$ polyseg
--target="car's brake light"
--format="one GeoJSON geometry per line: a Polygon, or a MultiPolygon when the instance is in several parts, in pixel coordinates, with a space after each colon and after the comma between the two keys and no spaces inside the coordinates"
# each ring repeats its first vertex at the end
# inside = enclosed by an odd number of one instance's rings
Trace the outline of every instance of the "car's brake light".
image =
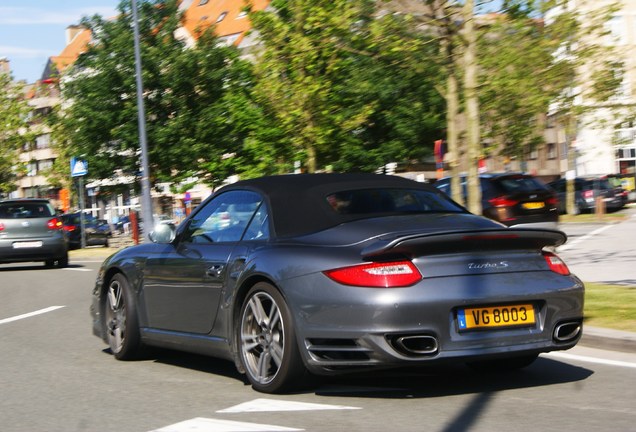
{"type": "Polygon", "coordinates": [[[551,252],[543,251],[543,255],[551,271],[563,275],[569,275],[570,272],[566,264],[555,254],[551,252]]]}
{"type": "Polygon", "coordinates": [[[557,197],[553,197],[555,196],[551,197],[546,200],[546,204],[551,205],[558,205],[558,201],[557,197]]]}
{"type": "Polygon", "coordinates": [[[70,232],[74,231],[76,228],[76,226],[74,225],[65,225],[63,228],[65,231],[70,232]]]}
{"type": "Polygon", "coordinates": [[[376,262],[347,267],[326,271],[324,273],[333,280],[342,284],[347,285],[365,287],[390,288],[395,287],[404,287],[412,285],[420,281],[422,277],[420,273],[413,263],[409,261],[400,261],[396,262],[376,262]]]}
{"type": "Polygon", "coordinates": [[[496,197],[489,200],[488,200],[492,205],[494,207],[510,207],[514,206],[518,204],[518,200],[513,200],[504,196],[499,196],[501,197],[496,197]]]}
{"type": "Polygon", "coordinates": [[[592,190],[587,190],[582,192],[582,196],[586,199],[591,198],[593,198],[594,194],[594,191],[592,190]]]}
{"type": "Polygon", "coordinates": [[[0,231],[3,231],[5,228],[3,224],[3,223],[0,222],[0,231]]]}
{"type": "Polygon", "coordinates": [[[57,218],[52,218],[54,219],[50,219],[47,223],[48,228],[52,230],[58,230],[63,228],[63,223],[61,219],[57,218]]]}

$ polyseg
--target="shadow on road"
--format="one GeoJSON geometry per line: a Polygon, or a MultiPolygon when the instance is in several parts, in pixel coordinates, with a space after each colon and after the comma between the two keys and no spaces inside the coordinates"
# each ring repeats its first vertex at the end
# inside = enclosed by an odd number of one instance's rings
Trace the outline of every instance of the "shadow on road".
{"type": "MultiPolygon", "coordinates": [[[[479,372],[462,365],[421,367],[330,376],[316,376],[304,392],[314,393],[318,396],[341,397],[358,397],[397,399],[406,398],[431,398],[470,394],[490,394],[505,390],[536,387],[575,382],[585,380],[594,373],[592,370],[551,359],[540,357],[530,366],[521,370],[509,372],[489,373],[479,372]]],[[[247,379],[237,371],[233,362],[205,356],[161,349],[151,350],[146,359],[160,363],[235,379],[248,386],[247,379]]],[[[487,400],[481,400],[480,404],[485,404],[487,400]]]]}
{"type": "Polygon", "coordinates": [[[584,380],[594,373],[590,370],[551,359],[541,357],[530,366],[518,371],[491,373],[476,372],[467,367],[460,366],[425,368],[389,371],[324,378],[322,384],[316,390],[317,395],[351,397],[389,398],[393,399],[408,398],[432,398],[475,393],[480,394],[491,393],[513,389],[526,388],[568,383],[584,380]]]}

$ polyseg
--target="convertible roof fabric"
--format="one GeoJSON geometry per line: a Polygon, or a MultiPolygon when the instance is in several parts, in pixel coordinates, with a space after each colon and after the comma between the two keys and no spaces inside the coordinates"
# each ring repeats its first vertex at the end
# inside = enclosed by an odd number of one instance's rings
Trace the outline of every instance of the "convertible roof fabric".
{"type": "Polygon", "coordinates": [[[438,194],[438,190],[429,185],[397,176],[370,174],[291,174],[243,180],[219,189],[213,196],[232,190],[252,190],[265,196],[269,203],[274,229],[277,237],[285,238],[314,233],[340,224],[349,221],[366,217],[359,214],[339,214],[330,207],[326,197],[336,192],[364,189],[389,188],[403,188],[424,190],[438,194]]]}

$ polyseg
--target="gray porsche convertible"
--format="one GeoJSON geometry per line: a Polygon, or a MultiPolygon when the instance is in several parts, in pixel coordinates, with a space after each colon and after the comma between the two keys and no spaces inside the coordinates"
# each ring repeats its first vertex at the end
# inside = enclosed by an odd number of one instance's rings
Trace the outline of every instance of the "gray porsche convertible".
{"type": "Polygon", "coordinates": [[[477,368],[515,369],[530,365],[540,353],[573,348],[582,334],[584,285],[551,250],[567,241],[564,233],[555,230],[511,228],[470,213],[434,187],[399,177],[368,174],[301,174],[245,180],[220,188],[177,227],[167,224],[156,225],[150,242],[120,250],[103,263],[94,286],[91,310],[94,334],[107,343],[116,359],[127,360],[139,357],[147,347],[164,347],[232,360],[256,390],[271,393],[294,390],[310,376],[461,361],[477,368]]]}

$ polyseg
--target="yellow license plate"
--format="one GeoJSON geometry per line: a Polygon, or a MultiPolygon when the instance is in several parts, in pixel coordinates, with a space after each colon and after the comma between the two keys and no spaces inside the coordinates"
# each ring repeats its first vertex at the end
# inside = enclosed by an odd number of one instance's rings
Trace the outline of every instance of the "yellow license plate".
{"type": "Polygon", "coordinates": [[[540,209],[544,207],[546,203],[542,202],[526,202],[528,203],[523,203],[522,206],[523,208],[531,210],[536,209],[540,209]]]}
{"type": "Polygon", "coordinates": [[[457,313],[457,318],[459,329],[464,330],[498,327],[527,326],[533,325],[536,321],[534,308],[532,304],[519,304],[513,305],[488,307],[470,308],[459,309],[457,313]]]}

